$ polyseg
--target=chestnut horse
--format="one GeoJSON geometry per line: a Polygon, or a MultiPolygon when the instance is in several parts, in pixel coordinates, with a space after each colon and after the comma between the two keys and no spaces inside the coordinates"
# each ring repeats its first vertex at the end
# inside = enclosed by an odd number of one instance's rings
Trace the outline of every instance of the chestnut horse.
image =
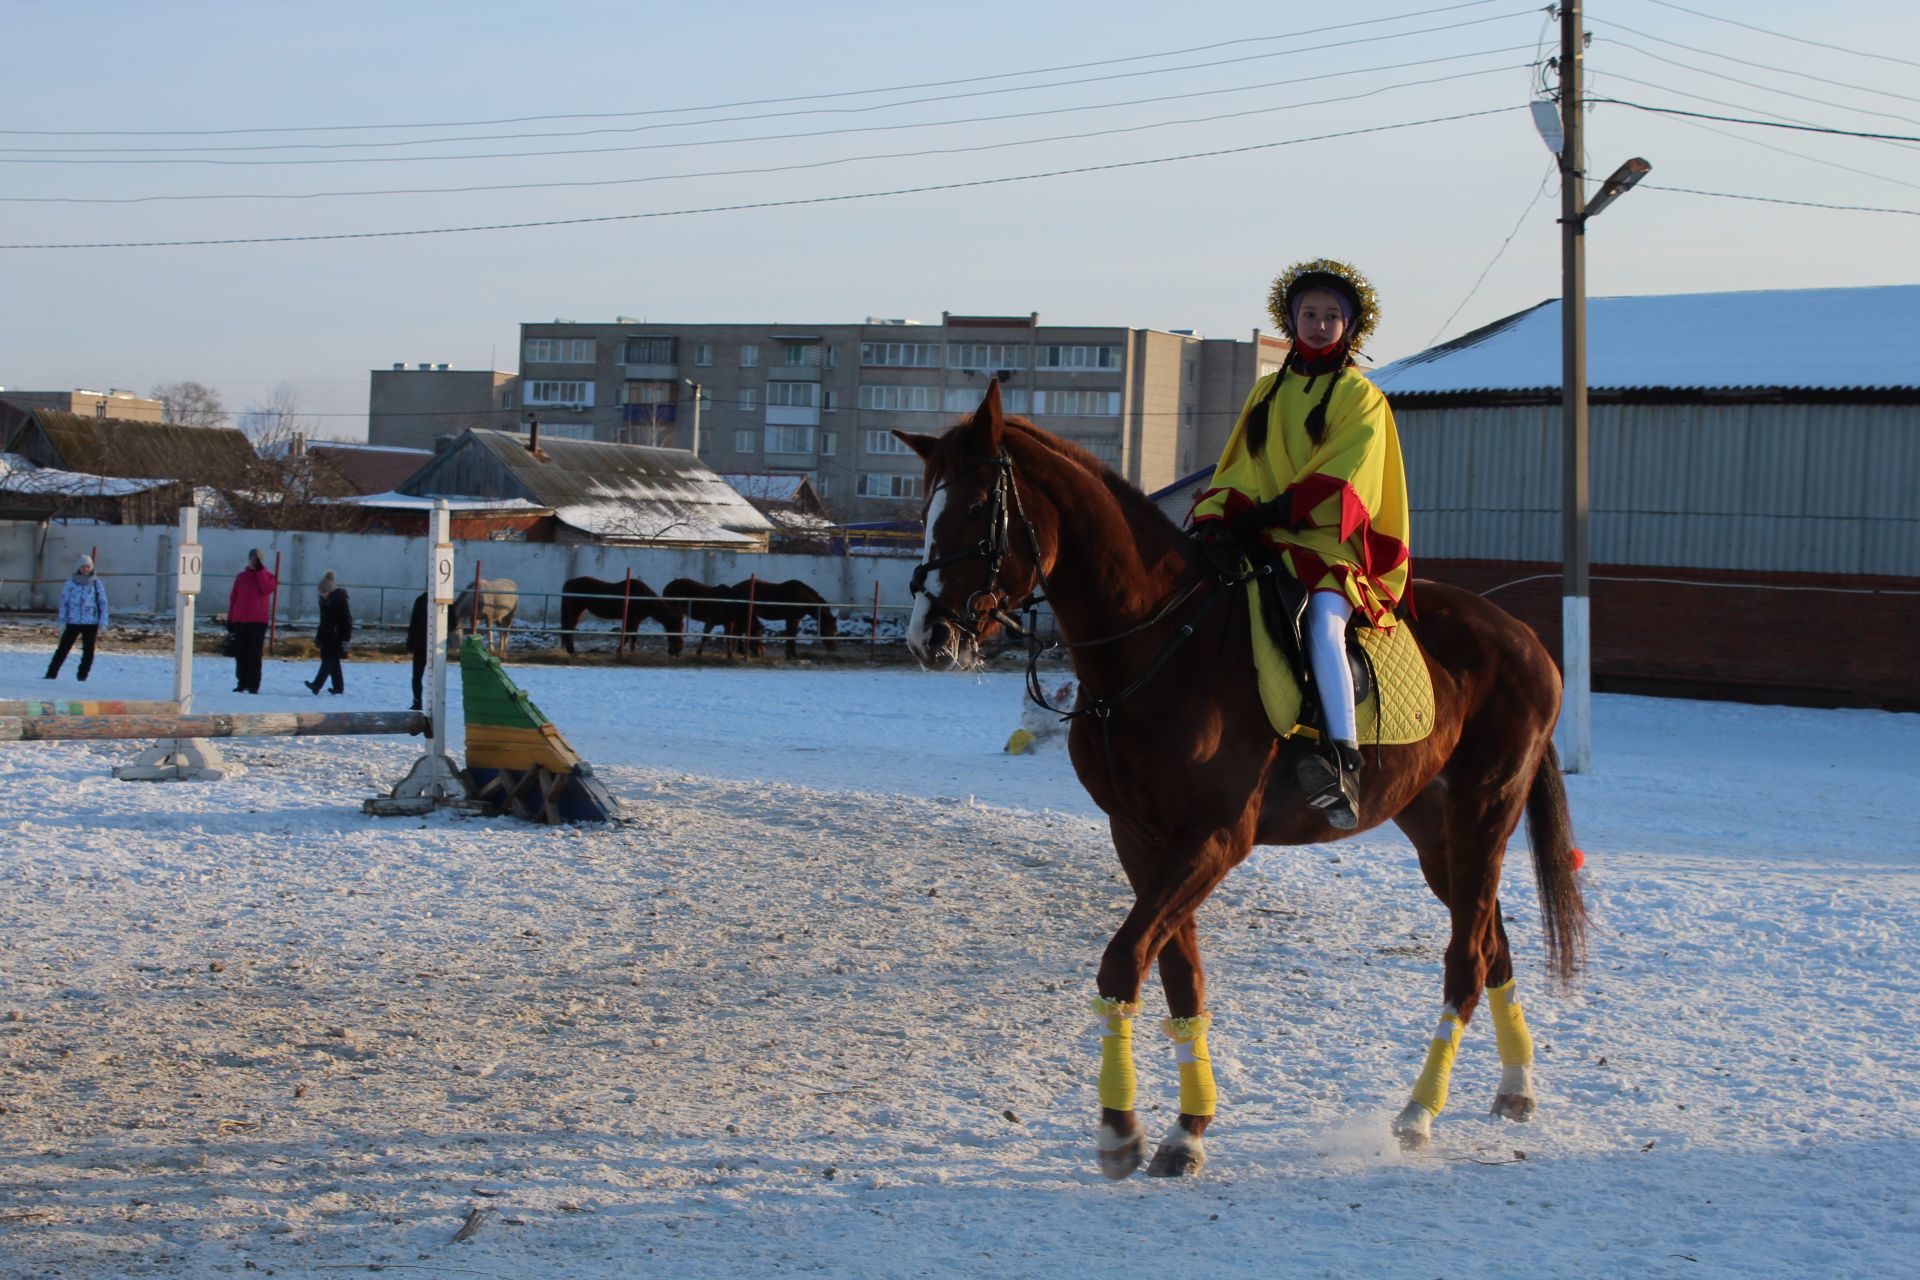
{"type": "Polygon", "coordinates": [[[637,631],[642,621],[652,619],[666,631],[668,651],[671,656],[678,656],[684,647],[684,606],[660,598],[640,578],[609,582],[586,576],[569,579],[564,583],[561,610],[561,645],[569,655],[576,653],[574,633],[582,616],[587,613],[604,619],[620,620],[625,606],[625,618],[620,630],[623,645],[629,634],[637,631]]]}
{"type": "MultiPolygon", "coordinates": [[[[1201,1138],[1215,1108],[1196,910],[1256,844],[1308,844],[1342,838],[1302,796],[1293,767],[1308,746],[1276,735],[1256,690],[1243,580],[1215,566],[1151,501],[1084,451],[1003,412],[995,383],[977,413],[940,437],[895,433],[925,460],[925,561],[917,573],[908,645],[926,667],[977,667],[982,645],[1044,591],[1081,684],[1068,750],[1079,779],[1102,810],[1136,901],[1102,956],[1094,1011],[1102,1032],[1100,1166],[1109,1177],[1126,1178],[1146,1159],[1147,1140],[1135,1107],[1132,1026],[1148,967],[1158,963],[1180,1082],[1180,1116],[1155,1150],[1150,1175],[1195,1174],[1206,1160],[1201,1138]]],[[[1549,973],[1565,983],[1583,961],[1586,920],[1564,791],[1551,738],[1562,694],[1554,662],[1531,630],[1477,594],[1422,580],[1415,630],[1436,690],[1436,726],[1424,742],[1363,748],[1359,830],[1394,821],[1412,842],[1426,883],[1449,911],[1441,1020],[1408,1103],[1391,1124],[1406,1147],[1424,1146],[1445,1099],[1456,1045],[1485,993],[1502,1063],[1493,1111],[1515,1121],[1533,1114],[1532,1047],[1513,987],[1513,964],[1497,891],[1507,842],[1524,814],[1528,823],[1549,973]]]]}
{"type": "MultiPolygon", "coordinates": [[[[804,581],[795,579],[778,582],[750,579],[734,584],[732,591],[742,602],[751,598],[755,620],[762,632],[771,630],[768,624],[778,624],[784,630],[786,658],[797,659],[797,640],[801,623],[808,618],[813,619],[824,647],[829,652],[835,651],[838,628],[837,616],[820,594],[804,581]]],[[[756,653],[764,651],[763,641],[755,641],[756,653]]]]}

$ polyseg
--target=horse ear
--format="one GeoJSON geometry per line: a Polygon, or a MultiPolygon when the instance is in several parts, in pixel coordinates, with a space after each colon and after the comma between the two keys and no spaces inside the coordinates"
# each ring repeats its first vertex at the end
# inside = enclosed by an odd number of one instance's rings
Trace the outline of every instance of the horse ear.
{"type": "Polygon", "coordinates": [[[910,448],[924,460],[929,457],[939,438],[934,436],[896,430],[891,431],[892,435],[910,448]]]}
{"type": "Polygon", "coordinates": [[[983,432],[986,440],[986,452],[997,455],[1001,450],[1005,421],[998,377],[990,377],[985,395],[972,421],[972,427],[983,432]]]}

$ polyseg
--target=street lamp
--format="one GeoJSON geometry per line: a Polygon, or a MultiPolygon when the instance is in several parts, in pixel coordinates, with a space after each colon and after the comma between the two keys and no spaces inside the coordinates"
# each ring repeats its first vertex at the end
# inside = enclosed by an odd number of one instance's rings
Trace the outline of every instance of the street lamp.
{"type": "Polygon", "coordinates": [[[1548,113],[1534,113],[1549,147],[1557,150],[1562,181],[1562,252],[1563,583],[1562,650],[1563,700],[1559,729],[1561,763],[1566,773],[1586,772],[1591,766],[1591,659],[1589,589],[1590,540],[1589,429],[1587,406],[1585,240],[1586,223],[1650,172],[1651,165],[1641,157],[1628,160],[1608,178],[1590,204],[1584,196],[1582,70],[1585,43],[1580,0],[1561,0],[1560,107],[1558,139],[1547,125],[1548,113]]]}

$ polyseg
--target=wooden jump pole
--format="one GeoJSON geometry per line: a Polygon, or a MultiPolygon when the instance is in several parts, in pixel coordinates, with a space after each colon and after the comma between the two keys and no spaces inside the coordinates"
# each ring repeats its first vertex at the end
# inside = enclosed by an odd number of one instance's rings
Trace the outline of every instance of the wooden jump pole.
{"type": "Polygon", "coordinates": [[[87,715],[44,717],[0,716],[0,741],[116,740],[150,738],[218,738],[424,734],[428,724],[424,712],[342,712],[222,714],[178,716],[148,715],[87,715]]]}
{"type": "MultiPolygon", "coordinates": [[[[196,598],[202,588],[203,550],[198,540],[198,509],[190,504],[180,508],[179,532],[176,547],[176,578],[173,713],[184,717],[193,711],[193,669],[196,598]]],[[[143,752],[132,765],[116,766],[112,773],[117,779],[156,781],[179,780],[217,781],[237,770],[224,759],[218,747],[198,737],[165,737],[143,752]]]]}
{"type": "Polygon", "coordinates": [[[268,653],[277,653],[277,621],[278,613],[277,606],[281,565],[281,552],[276,549],[273,573],[275,580],[275,585],[270,596],[269,617],[270,634],[268,645],[268,653]]]}
{"type": "Polygon", "coordinates": [[[90,700],[68,701],[0,700],[0,717],[22,717],[31,718],[85,716],[176,716],[184,713],[178,702],[159,700],[90,700]]]}
{"type": "Polygon", "coordinates": [[[632,587],[632,570],[630,565],[626,568],[623,598],[623,609],[620,622],[619,640],[617,644],[616,657],[624,656],[627,645],[627,635],[630,618],[632,587]]]}

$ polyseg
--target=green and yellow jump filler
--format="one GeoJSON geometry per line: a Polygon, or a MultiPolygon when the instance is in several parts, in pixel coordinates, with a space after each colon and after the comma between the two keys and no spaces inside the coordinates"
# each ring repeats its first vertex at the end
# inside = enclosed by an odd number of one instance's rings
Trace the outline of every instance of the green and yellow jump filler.
{"type": "Polygon", "coordinates": [[[468,636],[460,651],[463,701],[466,725],[466,777],[471,797],[530,820],[550,822],[608,821],[617,813],[617,803],[593,775],[592,769],[513,681],[476,637],[468,636]]]}

